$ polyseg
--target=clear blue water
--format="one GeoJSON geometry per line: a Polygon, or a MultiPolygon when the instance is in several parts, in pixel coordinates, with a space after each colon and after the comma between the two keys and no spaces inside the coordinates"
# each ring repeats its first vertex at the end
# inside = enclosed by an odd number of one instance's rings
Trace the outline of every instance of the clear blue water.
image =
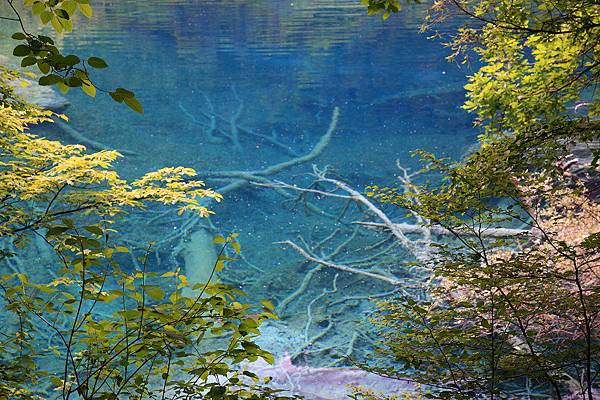
{"type": "MultiPolygon", "coordinates": [[[[275,132],[278,140],[300,155],[310,150],[327,128],[333,107],[340,107],[340,118],[331,143],[314,164],[332,166],[341,178],[361,191],[369,184],[397,185],[396,158],[405,166],[416,167],[418,163],[409,153],[421,148],[443,156],[460,157],[476,139],[470,118],[459,108],[464,99],[465,70],[444,60],[448,50],[418,31],[426,6],[413,7],[383,23],[379,17],[368,17],[356,0],[281,1],[277,0],[239,1],[122,0],[117,2],[98,0],[95,4],[96,17],[90,22],[80,20],[78,32],[61,40],[65,49],[80,54],[94,54],[107,60],[111,68],[97,76],[101,87],[122,85],[135,91],[147,113],[139,116],[102,95],[92,101],[83,94],[69,94],[72,105],[67,111],[73,127],[112,147],[134,151],[141,155],[122,159],[117,168],[129,178],[163,166],[184,165],[203,171],[259,169],[290,158],[289,154],[256,137],[240,134],[241,152],[225,139],[218,143],[206,136],[207,119],[201,111],[210,112],[205,94],[216,112],[228,120],[243,102],[238,124],[266,136],[275,132]]],[[[265,272],[261,273],[242,262],[220,279],[237,284],[256,298],[272,298],[276,304],[295,290],[310,267],[293,253],[271,242],[302,237],[310,244],[320,240],[339,227],[341,239],[351,234],[352,228],[306,212],[301,206],[294,207],[267,188],[247,188],[229,193],[221,204],[213,205],[215,232],[239,232],[246,259],[265,272]]],[[[286,338],[272,337],[267,343],[275,352],[293,351],[303,340],[306,329],[306,310],[311,301],[332,284],[333,272],[324,270],[313,280],[308,290],[288,305],[280,323],[285,326],[286,338]]],[[[347,344],[357,326],[373,308],[368,302],[359,301],[332,315],[338,323],[322,342],[333,347],[347,344]]],[[[158,240],[180,229],[185,220],[160,219],[151,229],[132,217],[127,222],[129,231],[138,231],[137,241],[148,231],[148,240],[158,240]]],[[[389,287],[340,275],[338,293],[329,297],[385,292],[389,287]]],[[[345,349],[304,355],[300,360],[315,365],[330,365],[345,349]]],[[[294,176],[311,171],[309,163],[282,172],[273,178],[290,182],[294,176]]],[[[175,268],[168,255],[176,242],[166,245],[154,268],[165,270],[175,268]]],[[[342,253],[340,258],[361,256],[360,242],[342,253]]],[[[317,319],[309,328],[309,336],[320,332],[325,318],[317,319]]],[[[339,212],[339,205],[322,199],[321,207],[339,212]]],[[[69,138],[57,130],[49,131],[68,142],[69,138]]],[[[207,180],[210,187],[220,187],[221,181],[207,180]]],[[[363,247],[377,239],[364,236],[363,247]]],[[[400,218],[400,213],[388,207],[389,214],[400,218]]],[[[313,303],[313,311],[322,306],[322,300],[313,303]]],[[[361,215],[353,209],[352,218],[361,215]]],[[[358,346],[368,347],[366,340],[358,346]]]]}

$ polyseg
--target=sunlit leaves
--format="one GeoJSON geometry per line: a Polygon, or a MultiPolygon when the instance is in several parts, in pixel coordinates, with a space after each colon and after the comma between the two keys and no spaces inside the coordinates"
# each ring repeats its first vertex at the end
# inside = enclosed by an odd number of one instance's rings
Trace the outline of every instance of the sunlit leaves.
{"type": "Polygon", "coordinates": [[[142,286],[142,287],[147,294],[153,299],[159,301],[163,300],[166,294],[164,290],[163,291],[160,287],[154,286],[142,286]]]}
{"type": "MultiPolygon", "coordinates": [[[[12,364],[16,370],[30,371],[30,377],[21,373],[12,385],[24,391],[40,382],[59,391],[78,390],[81,395],[88,398],[112,399],[119,390],[134,391],[150,398],[160,396],[166,386],[172,393],[195,393],[203,398],[260,399],[286,399],[270,389],[258,386],[258,376],[250,371],[235,371],[235,365],[244,361],[254,361],[261,358],[273,364],[273,357],[253,342],[261,323],[273,315],[269,310],[270,303],[264,302],[263,307],[240,303],[243,294],[235,288],[221,284],[205,285],[201,297],[187,297],[181,293],[181,285],[173,286],[169,280],[187,284],[187,278],[177,271],[160,275],[137,269],[127,272],[121,269],[105,255],[129,251],[125,248],[101,243],[94,239],[106,235],[106,230],[99,226],[89,225],[78,227],[74,219],[66,219],[48,229],[46,236],[64,258],[65,266],[58,277],[47,284],[33,283],[26,274],[8,274],[0,277],[0,284],[7,289],[0,295],[8,306],[6,312],[20,313],[21,320],[28,324],[37,320],[44,324],[60,324],[65,340],[32,335],[17,327],[15,333],[21,339],[6,347],[0,346],[0,357],[28,349],[29,362],[15,357],[12,364]],[[36,365],[37,359],[45,352],[50,352],[60,359],[67,359],[67,373],[60,364],[36,365]],[[170,366],[195,378],[188,381],[174,381],[170,366]],[[79,363],[68,363],[69,352],[76,350],[79,363]],[[217,342],[213,336],[208,347],[201,342],[210,335],[219,335],[217,342]],[[114,312],[99,311],[100,303],[113,308],[114,312]],[[84,376],[89,384],[83,385],[74,376],[84,376]],[[216,378],[221,382],[217,387],[214,383],[216,378]]],[[[148,252],[139,261],[145,267],[148,252]]],[[[6,389],[0,385],[0,395],[6,389]]]]}
{"type": "MultiPolygon", "coordinates": [[[[12,82],[20,82],[21,74],[0,66],[0,146],[2,150],[0,185],[2,196],[0,236],[12,238],[15,251],[24,251],[26,233],[34,232],[56,252],[54,279],[42,284],[25,273],[7,274],[0,277],[2,303],[6,316],[19,323],[6,326],[0,344],[1,367],[0,398],[36,399],[39,387],[83,398],[118,399],[117,393],[135,393],[138,398],[165,398],[163,390],[200,398],[263,399],[285,398],[266,388],[254,387],[254,373],[239,374],[233,367],[236,363],[262,358],[273,363],[273,357],[252,342],[262,322],[274,316],[270,308],[240,303],[241,291],[226,285],[202,285],[202,298],[186,297],[181,290],[190,285],[185,276],[178,272],[159,275],[146,270],[146,254],[132,267],[127,248],[111,244],[110,218],[129,207],[141,207],[150,201],[165,204],[206,216],[211,212],[199,202],[206,197],[219,200],[220,196],[194,179],[195,170],[179,167],[165,168],[145,175],[130,183],[119,177],[112,164],[121,155],[113,150],[88,154],[82,145],[65,145],[27,133],[27,127],[40,122],[51,122],[51,117],[66,118],[31,106],[14,94],[12,82]],[[175,381],[171,366],[192,377],[191,381],[175,381]],[[222,335],[207,346],[202,341],[215,331],[222,335]],[[47,361],[49,357],[58,357],[59,363],[47,361]]],[[[49,37],[14,34],[14,39],[26,41],[15,50],[25,67],[37,65],[43,75],[39,84],[57,86],[62,90],[78,87],[92,97],[97,90],[78,56],[60,54],[49,37]]],[[[92,15],[87,0],[48,2],[28,1],[43,22],[50,22],[58,30],[69,30],[70,18],[77,7],[84,15],[92,15]]],[[[120,88],[110,94],[140,113],[143,109],[131,91],[120,88]]],[[[224,240],[224,245],[240,252],[234,233],[224,240]]],[[[215,268],[220,269],[233,258],[221,253],[215,268]]],[[[92,58],[87,61],[92,68],[103,68],[107,63],[92,58]]],[[[2,251],[0,257],[14,257],[14,252],[2,251]]]]}
{"type": "MultiPolygon", "coordinates": [[[[87,211],[92,211],[100,215],[116,215],[126,207],[138,207],[147,202],[156,202],[178,206],[182,212],[189,211],[204,216],[210,215],[210,211],[198,201],[206,197],[220,200],[220,195],[204,187],[203,182],[194,180],[195,171],[188,168],[172,167],[149,173],[134,182],[129,183],[122,179],[112,168],[113,163],[120,155],[114,151],[103,151],[87,155],[81,145],[65,145],[29,134],[24,133],[25,125],[48,120],[51,114],[20,103],[14,103],[6,102],[0,112],[0,128],[6,133],[1,140],[5,163],[2,169],[6,179],[2,180],[4,186],[0,190],[10,194],[10,203],[6,204],[2,212],[3,220],[0,228],[4,233],[33,223],[37,228],[52,223],[54,210],[52,206],[44,215],[44,207],[37,209],[30,208],[32,203],[46,204],[56,194],[55,204],[61,206],[63,216],[69,213],[69,209],[76,210],[87,204],[87,211]]],[[[62,77],[52,74],[42,78],[42,83],[49,84],[60,81],[62,77]]],[[[7,78],[18,80],[18,74],[6,73],[7,78]]],[[[72,86],[80,83],[69,81],[72,86]]],[[[84,86],[85,79],[79,78],[84,86]]]]}
{"type": "MultiPolygon", "coordinates": [[[[373,14],[377,14],[381,13],[383,20],[387,20],[391,15],[393,13],[397,13],[401,10],[401,5],[399,0],[361,0],[361,4],[367,7],[367,11],[369,15],[373,14]]],[[[406,3],[419,3],[419,0],[410,0],[406,3]]]]}
{"type": "Polygon", "coordinates": [[[91,18],[93,14],[93,10],[90,5],[86,3],[80,2],[78,5],[80,10],[82,14],[89,18],[91,18]]]}
{"type": "Polygon", "coordinates": [[[240,244],[234,239],[239,235],[237,233],[233,233],[227,237],[224,237],[220,235],[218,235],[212,240],[216,244],[229,244],[234,250],[237,254],[240,254],[241,248],[240,244]]]}
{"type": "MultiPolygon", "coordinates": [[[[482,133],[478,147],[456,162],[420,153],[440,181],[405,189],[368,187],[369,196],[407,210],[436,227],[453,234],[432,246],[436,261],[424,268],[432,274],[433,283],[419,302],[403,296],[380,304],[381,314],[373,321],[380,326],[383,343],[379,351],[402,365],[390,373],[436,387],[429,397],[445,399],[470,399],[490,396],[513,398],[509,388],[522,377],[538,384],[536,395],[558,398],[571,391],[564,379],[580,380],[586,398],[592,398],[593,379],[598,372],[597,320],[600,310],[598,271],[597,203],[585,197],[586,188],[577,184],[581,174],[591,187],[588,172],[595,174],[595,153],[590,170],[581,159],[568,158],[574,143],[597,143],[600,133],[597,117],[600,101],[594,89],[600,80],[600,63],[596,60],[600,44],[599,11],[594,1],[469,0],[457,2],[436,1],[429,21],[440,21],[462,12],[464,18],[456,34],[448,38],[452,61],[463,55],[463,62],[476,55],[476,68],[465,88],[468,98],[463,108],[474,114],[482,133]],[[533,226],[532,237],[487,238],[482,233],[500,226],[533,226]],[[575,165],[577,173],[564,166],[567,159],[575,165]]],[[[385,13],[385,2],[365,0],[371,13],[385,13]]]]}
{"type": "Polygon", "coordinates": [[[97,92],[96,87],[88,80],[84,80],[82,81],[82,85],[81,87],[84,92],[91,97],[95,97],[97,92]]]}

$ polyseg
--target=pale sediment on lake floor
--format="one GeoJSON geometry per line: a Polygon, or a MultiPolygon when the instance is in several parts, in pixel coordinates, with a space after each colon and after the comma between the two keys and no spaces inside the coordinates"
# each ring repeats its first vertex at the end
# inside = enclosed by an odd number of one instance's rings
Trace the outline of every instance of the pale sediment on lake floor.
{"type": "Polygon", "coordinates": [[[272,366],[263,361],[257,361],[248,365],[248,369],[254,372],[262,379],[271,378],[269,386],[275,389],[283,390],[284,392],[303,396],[307,400],[334,400],[350,398],[354,387],[360,387],[389,396],[406,394],[414,391],[415,387],[409,383],[377,375],[373,373],[355,368],[317,368],[293,365],[290,356],[284,356],[272,366]]]}
{"type": "MultiPolygon", "coordinates": [[[[23,78],[19,81],[14,81],[8,83],[14,88],[16,93],[26,99],[27,101],[40,107],[54,111],[61,111],[68,107],[70,103],[67,98],[58,93],[51,86],[41,86],[35,81],[31,79],[23,78]],[[20,81],[26,81],[28,86],[22,87],[20,81]]],[[[16,63],[17,59],[13,59],[0,55],[0,64],[11,68],[19,69],[16,63]]]]}

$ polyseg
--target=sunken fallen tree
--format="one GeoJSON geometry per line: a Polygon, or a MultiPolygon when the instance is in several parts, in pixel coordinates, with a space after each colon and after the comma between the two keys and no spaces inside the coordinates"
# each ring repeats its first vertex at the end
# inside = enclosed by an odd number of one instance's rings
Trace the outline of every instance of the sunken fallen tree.
{"type": "MultiPolygon", "coordinates": [[[[175,224],[179,228],[170,234],[162,237],[154,246],[156,250],[157,264],[161,264],[161,254],[165,255],[171,265],[178,265],[178,258],[184,258],[184,269],[191,283],[198,283],[205,282],[211,274],[217,255],[213,241],[213,237],[219,233],[209,219],[203,219],[193,215],[184,217],[179,216],[172,210],[168,209],[164,211],[157,211],[157,216],[143,222],[147,226],[155,226],[159,224],[175,224]]],[[[272,176],[300,165],[310,162],[319,156],[326,148],[335,132],[339,116],[339,110],[336,106],[333,110],[328,128],[309,152],[269,166],[262,169],[243,171],[206,171],[201,174],[203,178],[222,182],[222,186],[215,191],[221,195],[225,195],[234,191],[249,187],[252,182],[261,182],[268,185],[273,183],[272,176]]],[[[132,246],[143,248],[143,237],[137,238],[130,235],[125,238],[132,246]]],[[[262,271],[243,257],[244,261],[255,270],[262,271]]],[[[287,198],[294,197],[289,193],[283,191],[277,192],[287,198]]],[[[317,207],[311,206],[315,211],[319,211],[317,207]]]]}
{"type": "MultiPolygon", "coordinates": [[[[325,232],[312,231],[308,238],[301,234],[275,243],[290,249],[300,256],[299,268],[303,275],[296,288],[278,302],[277,310],[289,324],[301,324],[304,339],[291,352],[292,360],[310,361],[316,357],[332,359],[329,365],[347,362],[346,357],[367,355],[376,340],[367,331],[355,328],[357,310],[363,310],[361,319],[365,321],[373,310],[372,302],[397,297],[419,301],[427,301],[432,277],[432,270],[438,259],[438,246],[443,243],[454,242],[458,234],[487,241],[504,240],[512,237],[522,241],[532,238],[532,227],[511,228],[496,224],[478,227],[465,226],[455,229],[437,224],[415,212],[397,222],[379,207],[377,200],[362,193],[336,176],[335,171],[328,167],[321,169],[313,165],[312,172],[302,177],[304,186],[274,180],[272,183],[252,182],[255,186],[273,188],[289,197],[296,193],[296,203],[328,208],[319,215],[331,228],[325,232]],[[298,313],[299,304],[305,304],[305,313],[298,313]]],[[[402,191],[414,202],[418,202],[418,187],[412,181],[425,171],[411,172],[397,163],[402,191]]]]}
{"type": "Polygon", "coordinates": [[[302,186],[281,182],[254,184],[298,193],[300,202],[315,200],[343,202],[335,220],[342,222],[321,238],[287,238],[277,243],[297,253],[309,267],[298,287],[278,303],[278,310],[285,318],[299,318],[287,312],[291,305],[305,297],[304,340],[292,355],[292,359],[308,360],[314,354],[336,353],[340,358],[357,356],[357,348],[372,343],[374,338],[360,330],[351,331],[343,326],[347,317],[340,305],[366,310],[364,302],[379,300],[379,312],[367,314],[376,325],[382,342],[374,346],[380,355],[394,359],[396,363],[362,366],[383,375],[426,384],[433,396],[472,399],[483,393],[519,398],[547,395],[560,399],[595,398],[598,394],[595,375],[598,370],[600,298],[600,260],[598,256],[599,206],[589,195],[585,182],[573,181],[568,173],[560,176],[545,171],[513,182],[504,199],[494,199],[495,187],[464,188],[459,185],[469,181],[469,176],[455,176],[451,184],[435,188],[414,185],[413,181],[422,171],[411,173],[399,165],[400,188],[373,188],[365,195],[344,182],[329,168],[313,167],[308,184],[302,186]],[[384,211],[379,201],[406,209],[409,215],[395,220],[384,211]],[[381,241],[370,244],[363,235],[374,228],[381,241]],[[380,292],[374,293],[371,285],[379,286],[380,292]],[[330,279],[328,287],[318,281],[330,279]],[[320,290],[311,290],[311,286],[325,286],[320,290]],[[339,340],[344,331],[353,333],[339,340]]]}

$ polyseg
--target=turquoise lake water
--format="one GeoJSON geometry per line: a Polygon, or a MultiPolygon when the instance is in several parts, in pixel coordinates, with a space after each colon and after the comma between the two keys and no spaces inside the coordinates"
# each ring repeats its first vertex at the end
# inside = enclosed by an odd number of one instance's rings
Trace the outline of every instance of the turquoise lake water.
{"type": "MultiPolygon", "coordinates": [[[[61,39],[64,48],[77,54],[101,56],[111,67],[97,76],[100,87],[125,86],[135,92],[147,111],[142,117],[102,95],[93,100],[80,93],[68,94],[72,104],[67,111],[72,127],[111,147],[139,153],[118,162],[120,173],[130,178],[163,166],[185,165],[202,172],[259,170],[309,152],[328,128],[335,106],[341,112],[331,141],[319,158],[280,172],[269,179],[309,185],[312,163],[335,170],[335,176],[362,192],[370,184],[398,186],[396,160],[403,166],[416,168],[419,162],[409,154],[416,149],[428,150],[440,156],[461,157],[475,141],[476,133],[469,116],[460,109],[468,70],[447,62],[448,49],[418,31],[427,5],[410,8],[384,23],[379,16],[368,16],[357,1],[328,0],[306,1],[177,1],[165,0],[108,2],[95,1],[95,18],[89,22],[79,19],[78,31],[61,39]],[[232,121],[241,130],[238,148],[225,136],[231,132],[232,121]],[[210,116],[214,115],[223,133],[209,134],[210,116]]],[[[301,202],[293,202],[264,187],[244,187],[226,194],[223,203],[210,205],[217,214],[211,218],[211,234],[238,232],[245,259],[229,267],[219,279],[243,288],[254,298],[270,298],[277,305],[294,292],[314,265],[305,262],[290,249],[272,243],[288,239],[315,249],[315,255],[330,255],[347,239],[353,239],[331,258],[337,262],[373,257],[379,268],[401,277],[402,250],[394,249],[388,256],[374,255],[374,244],[384,239],[371,232],[356,232],[351,222],[367,218],[362,211],[352,207],[342,216],[345,203],[311,196],[310,202],[340,218],[327,218],[307,210],[301,202]]],[[[276,353],[297,353],[296,361],[313,365],[343,365],[349,342],[357,342],[351,356],[367,357],[370,337],[353,334],[374,308],[366,297],[391,290],[387,285],[324,269],[315,274],[308,287],[284,308],[281,321],[266,327],[264,344],[276,353]],[[317,344],[305,342],[328,328],[317,344]],[[352,295],[366,298],[343,301],[352,295]],[[312,313],[308,325],[307,309],[312,313]]],[[[162,209],[147,210],[153,224],[142,222],[141,214],[130,215],[123,223],[128,233],[123,238],[142,247],[144,241],[160,241],[153,268],[167,271],[185,263],[180,249],[205,220],[186,230],[190,220],[162,209]]],[[[58,129],[47,127],[47,135],[67,141],[71,139],[58,129]]],[[[220,188],[231,181],[206,178],[209,187],[220,188]]],[[[399,221],[403,213],[388,206],[382,208],[399,221]]]]}

